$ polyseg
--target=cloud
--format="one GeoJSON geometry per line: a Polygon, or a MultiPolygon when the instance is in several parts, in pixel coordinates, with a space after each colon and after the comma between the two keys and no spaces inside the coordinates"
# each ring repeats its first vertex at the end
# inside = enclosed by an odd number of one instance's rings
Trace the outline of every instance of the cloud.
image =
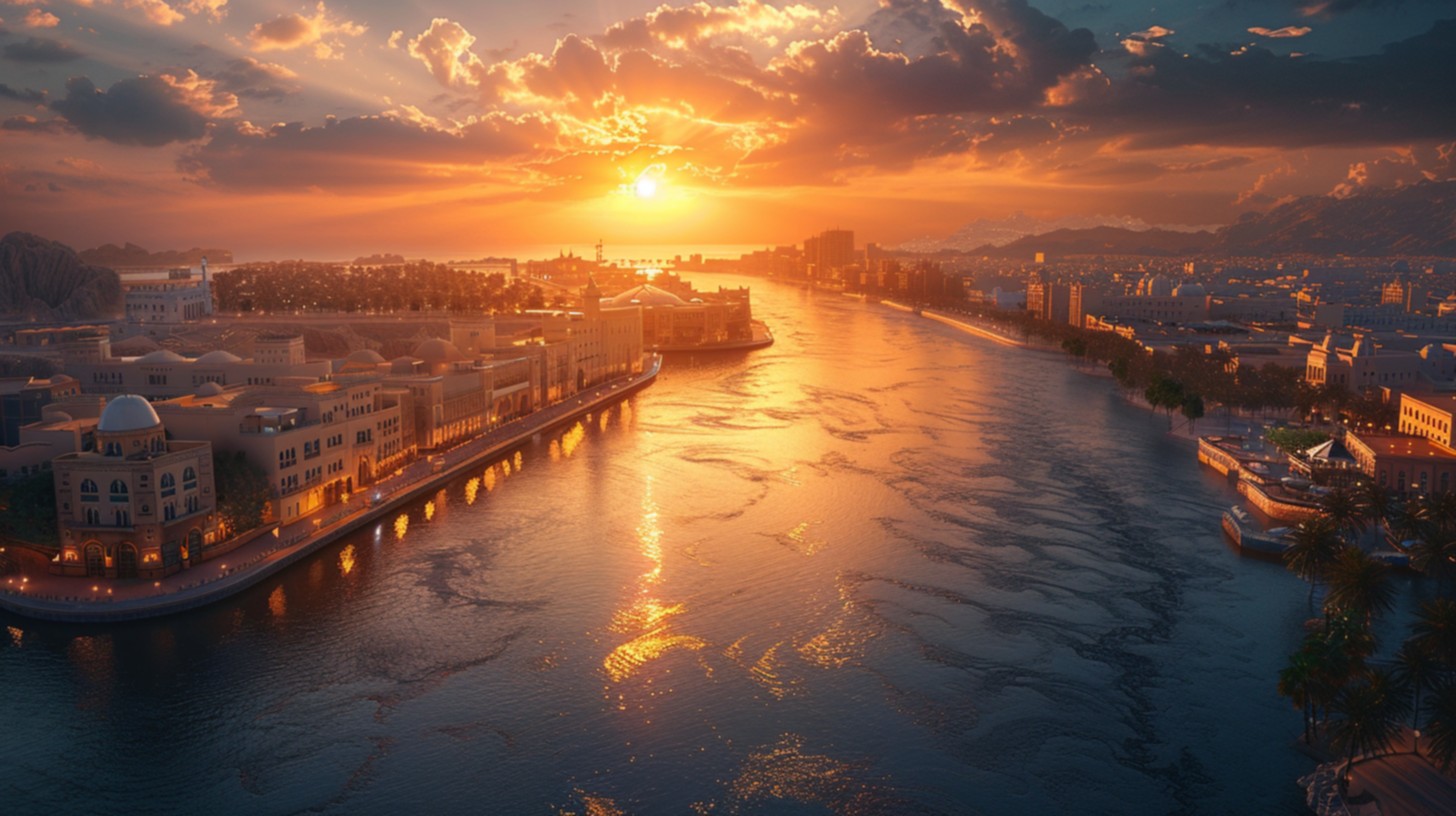
{"type": "Polygon", "coordinates": [[[145,18],[156,25],[166,27],[185,19],[185,15],[181,14],[163,0],[123,0],[126,8],[140,10],[145,18]]]}
{"type": "Polygon", "coordinates": [[[361,35],[367,30],[367,26],[341,19],[327,9],[325,3],[319,0],[313,16],[306,16],[296,13],[281,16],[254,26],[248,36],[253,51],[260,52],[275,50],[291,50],[306,46],[313,46],[315,56],[321,59],[337,58],[343,46],[341,36],[356,37],[361,35]]]}
{"type": "Polygon", "coordinates": [[[1288,38],[1298,38],[1309,34],[1313,29],[1307,26],[1286,26],[1276,29],[1270,29],[1265,27],[1255,26],[1247,29],[1248,32],[1262,37],[1279,39],[1288,38]]]}
{"type": "Polygon", "coordinates": [[[190,14],[202,15],[214,20],[222,19],[227,13],[228,0],[186,0],[179,6],[190,14]]]}
{"type": "Polygon", "coordinates": [[[86,77],[75,77],[67,82],[65,98],[51,102],[51,108],[63,116],[76,130],[89,138],[97,138],[125,145],[158,146],[174,142],[192,141],[203,138],[212,119],[236,111],[236,96],[217,88],[216,82],[189,71],[179,75],[161,74],[120,80],[103,92],[86,77]]]}
{"type": "Polygon", "coordinates": [[[23,102],[38,103],[43,103],[48,95],[42,90],[28,89],[20,90],[13,88],[6,84],[0,82],[0,98],[23,102]]]}
{"type": "Polygon", "coordinates": [[[3,50],[3,57],[16,62],[35,63],[61,63],[73,61],[82,58],[83,54],[68,44],[52,39],[36,37],[28,37],[25,41],[7,44],[3,50]]]}
{"type": "Polygon", "coordinates": [[[1349,166],[1346,178],[1330,191],[1330,195],[1339,198],[1348,197],[1371,188],[1396,188],[1427,181],[1447,181],[1456,175],[1456,141],[1430,146],[1396,148],[1377,158],[1353,163],[1349,166]]]}
{"type": "Polygon", "coordinates": [[[7,118],[0,125],[0,129],[17,132],[56,134],[69,133],[72,129],[66,121],[58,117],[45,120],[40,120],[33,116],[25,115],[20,115],[7,118]]]}
{"type": "MultiPolygon", "coordinates": [[[[444,18],[434,18],[428,30],[408,41],[407,52],[426,66],[437,81],[447,87],[475,86],[480,84],[480,75],[486,70],[483,63],[470,49],[477,39],[457,23],[444,18]]],[[[398,39],[392,35],[390,40],[392,46],[398,39]]]]}
{"type": "Polygon", "coordinates": [[[186,153],[178,166],[201,184],[223,188],[261,190],[322,188],[340,190],[357,190],[451,186],[486,179],[493,172],[488,163],[523,156],[539,156],[557,139],[557,127],[548,119],[536,116],[514,117],[498,114],[471,121],[457,128],[445,129],[395,116],[367,116],[328,120],[322,127],[308,127],[296,122],[262,128],[243,121],[221,126],[210,140],[186,153]]]}
{"type": "Polygon", "coordinates": [[[36,28],[53,28],[59,25],[59,18],[55,15],[37,8],[33,8],[29,10],[24,19],[24,23],[27,27],[36,28]]]}
{"type": "Polygon", "coordinates": [[[1122,134],[1131,148],[1145,148],[1207,144],[1290,147],[1377,144],[1401,141],[1441,139],[1456,131],[1456,106],[1450,106],[1448,77],[1456,74],[1456,21],[1438,21],[1425,33],[1385,46],[1381,53],[1345,59],[1290,58],[1253,45],[1230,54],[1225,48],[1202,46],[1186,54],[1164,47],[1130,58],[1130,70],[1115,83],[1110,95],[1067,108],[1097,133],[1122,134]]]}
{"type": "Polygon", "coordinates": [[[286,67],[275,63],[263,62],[249,56],[243,56],[229,61],[222,69],[208,75],[216,84],[216,89],[230,93],[242,98],[278,100],[298,92],[297,74],[286,67]]]}
{"type": "Polygon", "coordinates": [[[693,50],[708,42],[754,43],[774,46],[779,44],[779,37],[795,33],[824,35],[838,28],[841,20],[837,9],[822,10],[808,5],[788,5],[777,8],[751,0],[740,0],[733,6],[714,7],[702,1],[683,7],[662,6],[644,16],[613,24],[598,40],[604,48],[651,50],[658,47],[675,50],[693,50]]]}

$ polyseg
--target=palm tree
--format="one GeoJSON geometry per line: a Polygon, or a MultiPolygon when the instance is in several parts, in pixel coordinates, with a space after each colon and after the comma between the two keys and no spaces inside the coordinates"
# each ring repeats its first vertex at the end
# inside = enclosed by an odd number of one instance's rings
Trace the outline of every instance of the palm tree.
{"type": "MultiPolygon", "coordinates": [[[[1439,598],[1422,604],[1417,613],[1417,619],[1412,626],[1412,636],[1410,641],[1415,647],[1427,651],[1447,672],[1456,669],[1456,602],[1448,598],[1439,598]]],[[[1452,726],[1456,727],[1455,719],[1452,726]]]]}
{"type": "Polygon", "coordinates": [[[1314,588],[1338,558],[1343,545],[1335,523],[1327,517],[1315,517],[1299,522],[1290,535],[1290,545],[1283,554],[1284,563],[1288,569],[1311,584],[1309,602],[1313,604],[1314,588]]]}
{"type": "Polygon", "coordinates": [[[1343,549],[1335,562],[1327,571],[1328,590],[1325,600],[1325,607],[1328,612],[1342,611],[1361,618],[1368,623],[1374,615],[1387,612],[1393,607],[1396,597],[1396,588],[1391,584],[1388,566],[1373,559],[1357,547],[1348,546],[1343,549]]]}
{"type": "Polygon", "coordinates": [[[1391,490],[1373,479],[1368,479],[1360,484],[1355,491],[1357,500],[1361,506],[1366,520],[1372,528],[1378,530],[1394,512],[1394,496],[1391,490]]]}
{"type": "Polygon", "coordinates": [[[1447,593],[1456,577],[1456,531],[1449,530],[1441,526],[1432,524],[1423,536],[1416,541],[1409,549],[1411,564],[1414,568],[1436,580],[1443,593],[1447,593]]]}
{"type": "Polygon", "coordinates": [[[1345,751],[1346,761],[1341,776],[1342,789],[1347,784],[1349,772],[1357,755],[1374,753],[1387,748],[1399,733],[1405,713],[1404,695],[1398,694],[1388,674],[1377,670],[1368,673],[1358,682],[1342,690],[1336,698],[1333,708],[1334,715],[1328,724],[1330,737],[1334,748],[1345,751]]]}
{"type": "Polygon", "coordinates": [[[1290,698],[1293,705],[1302,709],[1304,726],[1304,740],[1307,745],[1312,742],[1312,727],[1314,723],[1315,684],[1319,681],[1316,655],[1307,647],[1290,655],[1289,664],[1280,672],[1278,687],[1279,695],[1290,698]]]}
{"type": "Polygon", "coordinates": [[[1353,491],[1345,488],[1337,488],[1330,491],[1320,498],[1319,504],[1322,511],[1335,525],[1338,531],[1343,535],[1353,536],[1364,531],[1366,514],[1364,508],[1353,491]]]}
{"type": "Polygon", "coordinates": [[[1428,714],[1426,732],[1429,738],[1427,757],[1443,769],[1449,770],[1456,762],[1456,684],[1448,680],[1437,684],[1428,702],[1428,714]]]}
{"type": "Polygon", "coordinates": [[[1393,681],[1401,687],[1411,692],[1413,697],[1411,708],[1413,712],[1412,726],[1413,738],[1413,753],[1419,754],[1419,734],[1422,697],[1423,691],[1431,689],[1439,676],[1439,665],[1429,653],[1411,642],[1406,642],[1398,652],[1391,676],[1393,681]]]}

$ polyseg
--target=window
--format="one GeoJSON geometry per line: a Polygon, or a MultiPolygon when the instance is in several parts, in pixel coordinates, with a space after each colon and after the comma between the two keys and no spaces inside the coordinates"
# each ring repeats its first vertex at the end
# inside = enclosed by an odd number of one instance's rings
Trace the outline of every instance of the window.
{"type": "Polygon", "coordinates": [[[85,524],[91,526],[99,526],[101,523],[99,509],[92,507],[87,507],[84,511],[84,516],[85,524]]]}
{"type": "Polygon", "coordinates": [[[86,502],[95,502],[99,500],[99,488],[96,482],[90,479],[84,479],[80,485],[81,497],[81,501],[86,502]]]}
{"type": "Polygon", "coordinates": [[[161,496],[165,497],[174,495],[176,491],[175,484],[175,477],[170,473],[163,473],[160,480],[161,496]]]}
{"type": "Polygon", "coordinates": [[[124,481],[117,479],[112,482],[110,486],[110,500],[113,502],[124,502],[128,501],[128,488],[124,481]]]}
{"type": "Polygon", "coordinates": [[[183,486],[185,490],[194,490],[197,486],[197,475],[196,471],[193,467],[189,466],[184,469],[183,476],[183,486]]]}

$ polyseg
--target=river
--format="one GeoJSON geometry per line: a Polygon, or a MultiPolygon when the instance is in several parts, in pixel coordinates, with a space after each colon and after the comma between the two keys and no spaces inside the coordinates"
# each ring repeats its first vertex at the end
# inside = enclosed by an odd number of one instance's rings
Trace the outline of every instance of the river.
{"type": "Polygon", "coordinates": [[[6,814],[197,813],[806,814],[1303,813],[1295,778],[1313,765],[1291,748],[1300,715],[1275,693],[1276,676],[1309,613],[1303,584],[1276,565],[1238,558],[1220,538],[1217,513],[1236,498],[1221,478],[1197,466],[1191,447],[1164,434],[1165,420],[1125,405],[1108,380],[1080,373],[1061,356],[1000,346],[907,313],[769,282],[703,276],[702,283],[747,282],[778,343],[768,350],[714,359],[670,359],[656,385],[612,409],[527,447],[234,599],[181,617],[110,627],[68,627],[0,617],[0,801],[6,814]]]}

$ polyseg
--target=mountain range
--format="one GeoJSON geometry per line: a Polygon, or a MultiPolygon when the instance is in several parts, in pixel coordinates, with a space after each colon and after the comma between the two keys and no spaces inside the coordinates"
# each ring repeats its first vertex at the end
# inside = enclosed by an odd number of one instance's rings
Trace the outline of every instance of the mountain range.
{"type": "Polygon", "coordinates": [[[118,276],[113,270],[83,263],[70,247],[28,233],[12,232],[0,239],[0,314],[42,321],[112,319],[123,311],[123,294],[118,276]]]}
{"type": "Polygon", "coordinates": [[[975,221],[946,239],[913,241],[900,248],[920,252],[954,250],[994,257],[1031,257],[1038,251],[1053,256],[1086,255],[1145,255],[1168,256],[1206,254],[1227,256],[1305,254],[1373,257],[1410,256],[1456,257],[1456,181],[1439,181],[1373,190],[1345,197],[1327,196],[1302,196],[1263,213],[1246,213],[1235,223],[1213,230],[1181,231],[1136,224],[1105,224],[1076,226],[1055,222],[1039,222],[1019,214],[1007,219],[975,221]],[[974,235],[989,239],[982,244],[968,247],[966,239],[974,235]],[[1020,235],[1003,241],[1004,234],[1020,231],[1020,235]],[[1028,229],[1030,222],[1042,228],[1037,232],[1028,229]]]}
{"type": "Polygon", "coordinates": [[[106,244],[95,248],[83,250],[79,253],[80,260],[88,264],[115,267],[197,266],[205,256],[213,265],[232,263],[232,252],[225,249],[212,249],[194,248],[187,250],[167,250],[152,252],[129,242],[120,247],[113,244],[106,244]]]}

